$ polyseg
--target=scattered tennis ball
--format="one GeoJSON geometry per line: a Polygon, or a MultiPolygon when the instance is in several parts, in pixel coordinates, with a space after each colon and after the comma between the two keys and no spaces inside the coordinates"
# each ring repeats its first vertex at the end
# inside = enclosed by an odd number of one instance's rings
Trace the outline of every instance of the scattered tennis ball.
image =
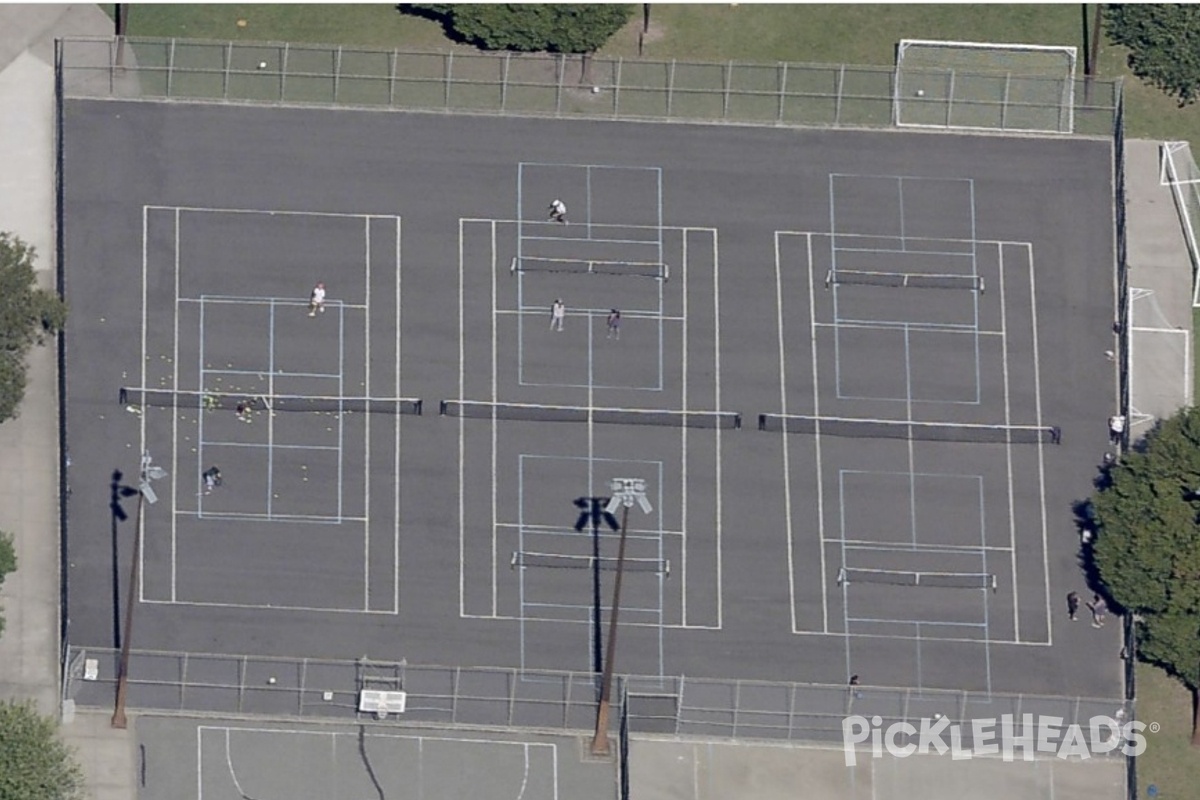
{"type": "Polygon", "coordinates": [[[236,22],[236,26],[240,28],[246,28],[249,22],[245,19],[238,19],[236,22]]]}
{"type": "Polygon", "coordinates": [[[267,69],[267,62],[265,61],[260,61],[258,65],[258,69],[263,70],[267,69]]]}
{"type": "Polygon", "coordinates": [[[918,89],[916,92],[916,96],[918,97],[922,97],[926,94],[925,93],[923,89],[918,89]]]}
{"type": "Polygon", "coordinates": [[[275,676],[270,676],[267,681],[268,685],[274,685],[278,682],[275,676]]]}
{"type": "Polygon", "coordinates": [[[601,88],[598,86],[592,86],[591,91],[594,94],[598,94],[601,92],[601,88]]]}

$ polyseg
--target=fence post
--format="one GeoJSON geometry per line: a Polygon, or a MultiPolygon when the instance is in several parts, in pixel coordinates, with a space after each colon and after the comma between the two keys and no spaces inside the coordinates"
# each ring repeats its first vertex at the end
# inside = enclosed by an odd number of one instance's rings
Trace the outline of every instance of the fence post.
{"type": "Polygon", "coordinates": [[[453,72],[453,61],[454,53],[452,51],[447,53],[444,59],[444,110],[449,111],[451,99],[451,87],[453,72]]]}
{"type": "Polygon", "coordinates": [[[787,76],[788,62],[782,62],[780,66],[779,81],[779,90],[777,124],[782,124],[784,117],[785,102],[787,90],[787,76]]]}
{"type": "Polygon", "coordinates": [[[396,48],[391,52],[389,74],[389,108],[395,107],[395,95],[396,71],[398,60],[398,49],[396,48]]]}
{"type": "Polygon", "coordinates": [[[222,99],[227,101],[229,94],[229,84],[230,76],[229,74],[231,66],[233,42],[226,42],[224,46],[224,52],[225,56],[224,61],[222,99]]]}
{"type": "Polygon", "coordinates": [[[285,41],[283,52],[281,58],[279,84],[279,100],[282,104],[286,99],[286,78],[290,53],[290,44],[285,41]]]}

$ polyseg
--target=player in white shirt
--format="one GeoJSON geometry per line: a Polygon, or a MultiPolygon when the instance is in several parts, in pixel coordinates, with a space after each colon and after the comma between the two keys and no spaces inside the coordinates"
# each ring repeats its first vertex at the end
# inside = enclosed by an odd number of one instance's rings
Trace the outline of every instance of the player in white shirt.
{"type": "Polygon", "coordinates": [[[318,312],[323,313],[325,309],[326,288],[324,282],[318,282],[312,290],[308,307],[309,317],[315,316],[318,312]]]}
{"type": "Polygon", "coordinates": [[[549,205],[550,215],[550,220],[566,224],[566,218],[567,208],[564,202],[557,198],[549,205]]]}

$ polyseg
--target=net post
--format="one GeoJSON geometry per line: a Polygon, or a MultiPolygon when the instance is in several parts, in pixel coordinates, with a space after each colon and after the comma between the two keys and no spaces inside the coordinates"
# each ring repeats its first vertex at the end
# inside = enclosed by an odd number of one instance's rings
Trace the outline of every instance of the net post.
{"type": "Polygon", "coordinates": [[[764,413],[760,413],[758,417],[758,430],[763,431],[767,430],[767,421],[768,415],[764,413]]]}
{"type": "Polygon", "coordinates": [[[423,399],[419,398],[415,401],[414,407],[415,413],[417,415],[423,415],[423,399]]]}
{"type": "Polygon", "coordinates": [[[839,568],[837,577],[836,584],[839,587],[843,586],[846,583],[848,583],[848,577],[845,567],[839,568]]]}
{"type": "Polygon", "coordinates": [[[833,282],[834,277],[834,273],[833,269],[828,269],[824,282],[825,289],[830,289],[833,282]]]}
{"type": "Polygon", "coordinates": [[[518,260],[516,256],[511,259],[510,268],[510,274],[515,274],[517,271],[517,266],[518,260]]]}
{"type": "Polygon", "coordinates": [[[980,276],[978,279],[978,289],[981,296],[985,294],[986,290],[986,285],[984,277],[980,276]]]}
{"type": "Polygon", "coordinates": [[[448,413],[448,408],[449,400],[441,400],[440,403],[439,416],[446,416],[448,413]]]}
{"type": "Polygon", "coordinates": [[[740,430],[742,426],[742,416],[740,412],[736,412],[733,418],[733,429],[740,430]]]}

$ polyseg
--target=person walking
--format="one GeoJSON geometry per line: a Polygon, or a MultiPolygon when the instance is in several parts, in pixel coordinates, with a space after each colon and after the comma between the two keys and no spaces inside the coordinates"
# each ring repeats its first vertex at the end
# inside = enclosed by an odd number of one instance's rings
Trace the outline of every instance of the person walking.
{"type": "Polygon", "coordinates": [[[549,207],[550,214],[549,220],[565,224],[567,223],[566,215],[567,213],[567,208],[564,202],[557,198],[552,201],[549,207]]]}
{"type": "Polygon", "coordinates": [[[1068,614],[1071,621],[1076,620],[1078,611],[1080,606],[1080,599],[1078,593],[1074,591],[1068,593],[1066,598],[1068,614]]]}
{"type": "Polygon", "coordinates": [[[311,293],[308,308],[308,315],[313,318],[318,312],[322,314],[325,310],[326,289],[324,282],[317,282],[311,293]]]}
{"type": "Polygon", "coordinates": [[[1126,420],[1125,416],[1120,414],[1110,417],[1108,422],[1109,426],[1110,439],[1110,443],[1114,445],[1119,445],[1122,441],[1123,435],[1126,425],[1126,420]]]}
{"type": "Polygon", "coordinates": [[[620,330],[621,316],[620,311],[613,308],[607,318],[607,338],[620,340],[620,330]]]}
{"type": "Polygon", "coordinates": [[[551,330],[555,330],[559,332],[563,331],[563,327],[566,313],[566,308],[560,297],[554,301],[551,307],[551,330]]]}
{"type": "Polygon", "coordinates": [[[1097,628],[1103,627],[1105,621],[1107,610],[1107,605],[1105,600],[1098,594],[1094,594],[1092,602],[1087,605],[1092,614],[1092,627],[1097,628]]]}

